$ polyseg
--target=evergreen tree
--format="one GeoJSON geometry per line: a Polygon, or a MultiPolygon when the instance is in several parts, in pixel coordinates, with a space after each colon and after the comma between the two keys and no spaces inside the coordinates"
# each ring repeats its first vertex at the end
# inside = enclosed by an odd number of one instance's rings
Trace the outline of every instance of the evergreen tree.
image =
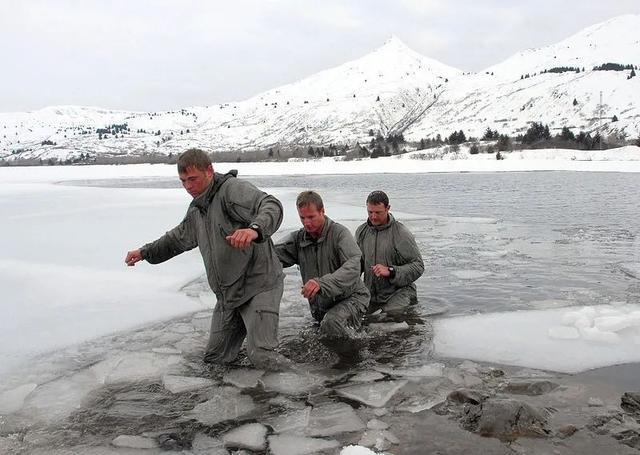
{"type": "Polygon", "coordinates": [[[569,141],[575,141],[575,139],[576,139],[574,134],[567,126],[563,127],[559,136],[562,140],[569,141]]]}
{"type": "Polygon", "coordinates": [[[618,117],[615,115],[614,114],[611,120],[611,122],[616,122],[618,121],[618,117]]]}

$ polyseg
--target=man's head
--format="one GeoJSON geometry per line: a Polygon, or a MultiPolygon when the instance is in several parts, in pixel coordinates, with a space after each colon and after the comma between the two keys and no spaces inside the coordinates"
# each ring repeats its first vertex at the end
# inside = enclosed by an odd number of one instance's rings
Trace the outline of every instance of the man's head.
{"type": "Polygon", "coordinates": [[[319,194],[313,191],[304,191],[297,196],[296,205],[300,219],[305,230],[313,237],[318,237],[321,235],[325,221],[324,205],[322,199],[319,194]]]}
{"type": "Polygon", "coordinates": [[[366,201],[368,216],[368,220],[372,225],[377,226],[385,225],[389,219],[389,212],[390,208],[388,195],[382,191],[374,191],[369,194],[366,201]]]}
{"type": "Polygon", "coordinates": [[[213,179],[214,172],[210,158],[205,152],[199,149],[192,148],[182,153],[179,157],[177,163],[179,177],[185,190],[193,197],[195,198],[205,192],[213,179]]]}

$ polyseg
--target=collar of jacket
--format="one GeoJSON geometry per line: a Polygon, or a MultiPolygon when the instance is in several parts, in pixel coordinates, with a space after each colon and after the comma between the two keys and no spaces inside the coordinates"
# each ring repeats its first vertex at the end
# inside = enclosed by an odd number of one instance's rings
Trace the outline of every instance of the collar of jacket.
{"type": "Polygon", "coordinates": [[[302,239],[300,243],[300,247],[305,247],[314,243],[320,243],[324,241],[326,237],[328,231],[333,222],[329,217],[325,215],[325,221],[321,235],[317,238],[313,238],[303,227],[302,232],[303,232],[302,239]]]}
{"type": "Polygon", "coordinates": [[[191,201],[190,207],[196,207],[202,214],[206,212],[215,194],[225,181],[231,178],[237,177],[237,170],[232,170],[225,174],[215,173],[211,182],[206,191],[191,201]]]}
{"type": "Polygon", "coordinates": [[[395,221],[395,219],[391,213],[389,213],[388,216],[388,220],[386,224],[382,225],[378,225],[376,226],[372,225],[369,219],[367,219],[367,225],[372,229],[379,231],[385,230],[392,226],[392,225],[395,221]]]}

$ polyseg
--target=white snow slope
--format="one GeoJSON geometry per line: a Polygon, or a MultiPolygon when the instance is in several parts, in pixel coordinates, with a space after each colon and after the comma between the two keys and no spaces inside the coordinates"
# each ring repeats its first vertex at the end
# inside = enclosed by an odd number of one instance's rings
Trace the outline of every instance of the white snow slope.
{"type": "Polygon", "coordinates": [[[469,136],[480,137],[488,127],[510,135],[524,132],[533,121],[548,124],[553,133],[564,126],[593,133],[625,135],[628,139],[640,136],[640,77],[630,77],[632,70],[593,71],[594,66],[610,63],[638,66],[640,62],[640,15],[625,15],[590,27],[554,45],[524,51],[477,74],[467,74],[414,52],[395,37],[364,57],[311,76],[301,81],[273,89],[241,102],[152,113],[116,111],[88,107],[56,106],[32,112],[0,114],[0,158],[66,159],[81,156],[112,156],[178,153],[190,147],[199,147],[209,151],[241,151],[303,145],[351,145],[368,142],[370,130],[384,134],[403,133],[407,139],[416,140],[440,134],[444,137],[461,129],[469,136]],[[97,129],[125,122],[129,130],[100,135],[97,129]],[[561,66],[580,68],[580,72],[540,73],[561,66]]]}

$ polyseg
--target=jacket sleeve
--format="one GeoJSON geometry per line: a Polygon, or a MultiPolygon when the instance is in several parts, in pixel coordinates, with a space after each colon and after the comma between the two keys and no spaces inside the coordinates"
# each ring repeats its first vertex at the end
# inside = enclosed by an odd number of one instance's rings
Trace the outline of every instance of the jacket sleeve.
{"type": "Polygon", "coordinates": [[[336,235],[336,243],[337,253],[342,264],[337,270],[316,279],[320,286],[322,295],[333,298],[339,296],[355,285],[360,278],[361,270],[361,260],[362,254],[353,236],[346,228],[341,226],[336,235]]]}
{"type": "Polygon", "coordinates": [[[275,244],[275,250],[278,257],[281,263],[284,268],[290,267],[299,263],[298,256],[297,242],[296,241],[297,232],[294,231],[287,236],[281,241],[275,244]]]}
{"type": "Polygon", "coordinates": [[[223,187],[225,190],[225,197],[231,216],[247,226],[254,223],[260,227],[262,236],[255,241],[262,242],[269,238],[277,231],[281,224],[283,219],[283,209],[279,200],[273,196],[266,193],[260,190],[250,183],[244,180],[232,179],[233,184],[226,183],[223,187]]]}
{"type": "Polygon", "coordinates": [[[399,264],[392,264],[396,270],[396,274],[394,278],[389,281],[397,287],[404,287],[416,281],[424,272],[424,264],[421,253],[413,235],[406,227],[402,226],[398,231],[398,239],[396,246],[399,264]]]}
{"type": "Polygon", "coordinates": [[[184,220],[177,226],[153,242],[146,244],[141,248],[141,252],[143,259],[152,264],[157,264],[168,260],[184,252],[192,249],[197,246],[197,239],[192,220],[187,213],[184,220]]]}

